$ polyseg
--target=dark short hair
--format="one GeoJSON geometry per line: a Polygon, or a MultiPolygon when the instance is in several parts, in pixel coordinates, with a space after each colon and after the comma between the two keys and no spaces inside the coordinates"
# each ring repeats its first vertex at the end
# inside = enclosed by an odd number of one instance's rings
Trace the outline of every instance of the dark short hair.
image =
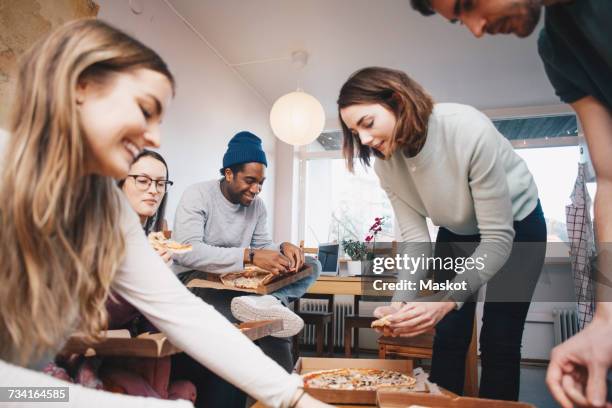
{"type": "Polygon", "coordinates": [[[232,172],[233,174],[237,174],[239,172],[243,171],[244,167],[247,164],[245,163],[239,163],[241,164],[236,164],[231,166],[225,167],[220,169],[220,173],[223,177],[225,174],[225,170],[229,168],[232,172]]]}
{"type": "MultiPolygon", "coordinates": [[[[163,230],[168,193],[166,191],[162,199],[157,211],[153,216],[149,217],[143,227],[146,233],[162,231],[163,230]]],[[[159,153],[144,148],[134,160],[133,165],[141,159],[145,157],[150,157],[159,161],[166,167],[166,178],[169,179],[169,172],[167,163],[159,153]]],[[[125,183],[126,179],[122,179],[117,182],[119,188],[122,188],[125,183]]]]}
{"type": "Polygon", "coordinates": [[[430,0],[411,0],[411,4],[413,8],[425,16],[430,16],[434,14],[435,14],[435,12],[431,6],[431,4],[430,0]]]}

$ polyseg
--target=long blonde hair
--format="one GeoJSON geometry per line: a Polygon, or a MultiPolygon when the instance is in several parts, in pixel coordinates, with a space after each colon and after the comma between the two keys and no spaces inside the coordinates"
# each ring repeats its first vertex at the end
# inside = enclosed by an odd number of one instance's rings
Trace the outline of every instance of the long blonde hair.
{"type": "Polygon", "coordinates": [[[19,70],[10,129],[10,139],[6,147],[0,196],[0,358],[21,365],[30,365],[58,350],[68,335],[75,331],[81,331],[92,337],[106,328],[107,315],[105,305],[111,283],[124,255],[125,243],[117,224],[120,213],[120,201],[114,181],[107,177],[87,173],[88,149],[79,121],[76,103],[76,87],[82,81],[104,81],[115,73],[138,68],[148,68],[164,74],[174,86],[174,81],[165,63],[156,53],[128,35],[100,21],[94,20],[77,20],[64,25],[34,45],[22,58],[19,70]]]}

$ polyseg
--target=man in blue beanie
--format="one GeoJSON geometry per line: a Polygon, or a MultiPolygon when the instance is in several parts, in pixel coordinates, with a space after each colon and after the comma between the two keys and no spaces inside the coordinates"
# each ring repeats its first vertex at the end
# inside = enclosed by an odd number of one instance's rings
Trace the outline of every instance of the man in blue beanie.
{"type": "MultiPolygon", "coordinates": [[[[298,333],[303,327],[303,320],[287,307],[290,303],[305,294],[309,286],[317,279],[320,269],[318,261],[305,258],[300,248],[288,242],[277,244],[272,241],[267,225],[267,214],[263,200],[258,196],[264,183],[267,162],[261,139],[249,132],[244,131],[236,134],[229,142],[221,170],[222,178],[196,184],[188,187],[182,196],[176,211],[173,238],[180,242],[191,244],[194,248],[190,252],[174,256],[175,270],[184,284],[197,277],[203,272],[222,273],[242,271],[248,263],[277,274],[293,273],[300,269],[305,263],[313,267],[313,275],[309,276],[266,296],[244,296],[244,292],[198,288],[192,291],[232,321],[243,321],[283,319],[284,329],[257,342],[263,351],[290,372],[293,364],[290,337],[298,333]]],[[[196,384],[199,399],[201,389],[205,399],[202,405],[216,407],[244,406],[244,395],[239,390],[215,376],[213,380],[199,386],[197,378],[191,378],[196,384]]]]}

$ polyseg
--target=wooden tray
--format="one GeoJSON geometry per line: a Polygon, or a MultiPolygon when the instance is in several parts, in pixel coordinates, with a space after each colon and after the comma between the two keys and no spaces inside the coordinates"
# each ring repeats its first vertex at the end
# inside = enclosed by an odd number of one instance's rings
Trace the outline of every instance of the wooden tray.
{"type": "MultiPolygon", "coordinates": [[[[136,337],[130,337],[129,330],[109,330],[106,337],[99,342],[93,344],[85,340],[83,336],[71,336],[60,354],[80,354],[88,356],[111,356],[134,357],[160,358],[183,352],[178,348],[172,345],[163,333],[144,333],[136,337]]],[[[243,323],[236,325],[250,340],[254,341],[272,334],[283,329],[283,320],[267,320],[243,323]]]]}
{"type": "Polygon", "coordinates": [[[266,285],[258,287],[257,289],[244,289],[225,286],[220,280],[219,274],[206,273],[206,279],[192,279],[187,285],[188,288],[209,288],[221,290],[230,290],[264,295],[269,294],[306,277],[311,275],[313,271],[311,266],[305,266],[297,273],[284,276],[277,280],[273,281],[266,285]]]}
{"type": "MultiPolygon", "coordinates": [[[[412,376],[413,366],[412,360],[399,360],[365,359],[331,358],[322,358],[300,357],[297,362],[293,371],[301,375],[310,372],[319,370],[345,368],[368,368],[387,369],[401,372],[408,375],[412,376]]],[[[306,392],[315,398],[327,403],[334,404],[352,404],[375,405],[377,397],[375,391],[353,390],[336,390],[305,388],[306,392]]]]}
{"type": "Polygon", "coordinates": [[[405,408],[411,405],[415,405],[433,408],[534,408],[534,406],[528,403],[504,401],[454,396],[456,397],[450,397],[446,395],[435,395],[420,393],[403,392],[379,390],[377,393],[377,403],[379,408],[405,408]]]}

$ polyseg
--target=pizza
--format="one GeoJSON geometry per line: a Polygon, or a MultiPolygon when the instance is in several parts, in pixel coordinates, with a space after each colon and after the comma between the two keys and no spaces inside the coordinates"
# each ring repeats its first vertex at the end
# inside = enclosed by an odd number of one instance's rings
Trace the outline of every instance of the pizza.
{"type": "Polygon", "coordinates": [[[371,323],[371,327],[374,328],[383,328],[390,325],[389,319],[391,315],[387,315],[371,323]]]}
{"type": "Polygon", "coordinates": [[[391,387],[412,388],[416,383],[416,379],[403,373],[391,370],[379,369],[355,368],[344,368],[340,369],[335,369],[310,372],[302,375],[305,388],[312,388],[338,390],[354,390],[373,391],[383,387],[391,387]]]}
{"type": "Polygon", "coordinates": [[[235,288],[246,289],[256,289],[269,283],[278,276],[271,273],[271,272],[253,265],[249,265],[241,272],[223,274],[220,277],[221,282],[226,286],[235,288]]]}
{"type": "Polygon", "coordinates": [[[177,254],[184,253],[188,252],[192,250],[192,244],[181,244],[175,241],[167,239],[162,231],[157,232],[153,232],[148,235],[148,239],[150,244],[156,249],[165,249],[173,253],[177,254]]]}

